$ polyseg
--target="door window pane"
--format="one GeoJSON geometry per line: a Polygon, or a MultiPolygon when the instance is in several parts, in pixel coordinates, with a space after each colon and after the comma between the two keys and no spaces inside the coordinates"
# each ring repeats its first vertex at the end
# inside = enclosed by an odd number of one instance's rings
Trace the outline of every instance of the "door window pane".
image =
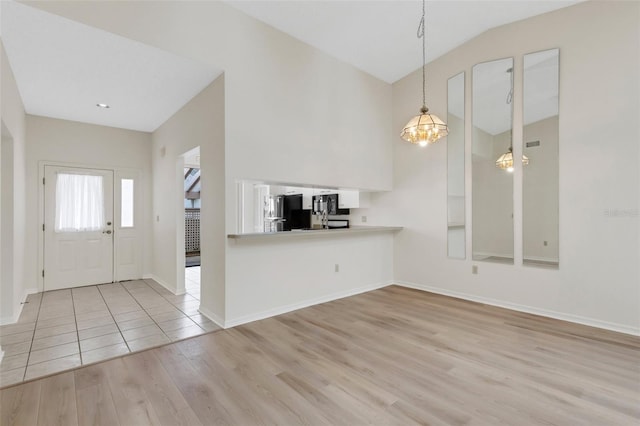
{"type": "Polygon", "coordinates": [[[134,202],[133,204],[134,196],[134,179],[121,179],[121,228],[129,228],[134,226],[134,202]]]}
{"type": "Polygon", "coordinates": [[[103,229],[105,220],[103,180],[103,176],[58,173],[56,181],[56,200],[55,223],[55,232],[70,232],[97,231],[103,229]]]}

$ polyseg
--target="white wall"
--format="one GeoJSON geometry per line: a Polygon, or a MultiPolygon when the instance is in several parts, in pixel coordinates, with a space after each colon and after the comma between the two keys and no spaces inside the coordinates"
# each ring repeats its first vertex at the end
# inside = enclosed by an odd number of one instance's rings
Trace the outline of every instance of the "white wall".
{"type": "Polygon", "coordinates": [[[54,13],[215,66],[225,72],[225,128],[227,168],[227,203],[236,196],[234,178],[240,178],[336,187],[391,190],[391,86],[363,72],[236,10],[223,2],[91,2],[37,1],[28,3],[54,13]]]}
{"type": "Polygon", "coordinates": [[[14,203],[14,171],[13,162],[14,158],[13,149],[13,138],[3,122],[2,124],[2,137],[0,145],[0,260],[0,310],[3,322],[11,321],[14,308],[14,282],[13,278],[14,272],[14,265],[13,261],[14,257],[13,223],[14,213],[13,209],[14,203]]]}
{"type": "Polygon", "coordinates": [[[291,236],[265,237],[253,240],[249,239],[233,240],[230,244],[234,252],[227,264],[227,281],[234,284],[227,287],[227,312],[225,326],[231,326],[259,319],[322,302],[385,286],[393,282],[393,232],[380,234],[291,236]],[[339,271],[335,272],[336,263],[339,271]]]}
{"type": "MultiPolygon", "coordinates": [[[[465,69],[469,102],[471,67],[478,62],[516,56],[516,97],[521,95],[522,54],[559,46],[560,52],[560,257],[562,264],[559,271],[522,267],[522,175],[519,169],[514,174],[515,266],[481,263],[479,275],[471,275],[471,262],[446,258],[446,148],[443,142],[422,150],[391,138],[419,108],[419,70],[393,85],[393,101],[390,86],[246,16],[220,2],[40,2],[38,7],[225,69],[226,230],[235,229],[235,180],[240,178],[380,190],[394,189],[393,193],[373,196],[380,204],[368,211],[369,223],[401,224],[407,228],[395,238],[394,262],[396,279],[416,286],[632,332],[640,332],[638,217],[638,102],[639,47],[638,2],[588,2],[489,31],[428,65],[428,103],[434,113],[446,117],[446,80],[465,69]],[[351,123],[376,123],[372,127],[355,126],[351,123]],[[604,214],[621,210],[630,214],[604,214]],[[387,160],[393,152],[393,165],[387,160]]],[[[227,245],[225,262],[228,268],[252,258],[252,254],[227,245]]],[[[521,155],[522,105],[516,103],[514,121],[515,156],[521,155]]],[[[227,299],[229,318],[242,314],[241,306],[227,299]]],[[[467,191],[467,224],[471,224],[471,191],[467,191]]],[[[228,271],[227,290],[237,285],[234,272],[228,271]]],[[[470,161],[467,162],[467,188],[471,188],[470,161]]],[[[471,249],[471,228],[467,235],[467,260],[471,249]]],[[[158,257],[155,263],[174,260],[170,255],[158,257]]],[[[467,149],[470,153],[470,126],[467,126],[467,149]]],[[[276,268],[269,267],[269,276],[277,277],[276,268]]],[[[286,301],[284,296],[270,305],[286,301]]],[[[470,102],[465,109],[470,118],[470,102]]]]}
{"type": "Polygon", "coordinates": [[[143,255],[142,270],[143,274],[149,274],[151,267],[151,135],[147,133],[36,116],[27,115],[27,174],[26,178],[27,204],[26,220],[28,225],[27,232],[20,238],[26,241],[26,251],[31,254],[25,261],[27,274],[25,280],[29,287],[36,287],[42,290],[41,284],[39,260],[41,256],[37,241],[41,235],[41,218],[40,213],[43,207],[40,198],[40,189],[39,170],[41,162],[50,162],[97,167],[123,169],[135,169],[141,172],[141,191],[143,211],[143,255]]]}
{"type": "Polygon", "coordinates": [[[224,201],[225,151],[224,137],[225,127],[225,76],[221,75],[153,133],[153,244],[154,250],[153,277],[174,292],[184,292],[184,185],[183,154],[200,146],[201,188],[201,309],[219,321],[224,321],[225,295],[225,205],[224,201]]]}
{"type": "Polygon", "coordinates": [[[558,233],[558,184],[559,174],[558,151],[558,115],[532,123],[524,127],[524,142],[540,141],[540,145],[536,147],[524,148],[524,154],[529,158],[530,162],[523,171],[523,255],[525,259],[529,259],[549,261],[558,261],[559,246],[558,233]]]}
{"type": "Polygon", "coordinates": [[[473,248],[472,252],[473,258],[480,259],[491,256],[496,256],[509,259],[513,258],[514,248],[513,215],[513,174],[500,169],[495,166],[495,160],[507,151],[510,145],[510,135],[508,131],[493,135],[474,127],[472,141],[474,153],[472,157],[473,182],[471,187],[472,203],[473,248]]]}
{"type": "MultiPolygon", "coordinates": [[[[560,182],[560,269],[556,271],[522,266],[522,177],[520,169],[514,172],[515,196],[514,205],[516,266],[469,261],[471,229],[467,236],[467,261],[446,258],[446,142],[420,149],[397,139],[394,143],[394,193],[375,197],[380,208],[369,213],[369,223],[394,221],[406,227],[395,239],[395,277],[398,281],[422,288],[633,333],[640,333],[640,278],[639,169],[640,63],[640,4],[636,2],[586,2],[574,6],[488,31],[428,65],[427,74],[427,104],[438,116],[446,115],[446,80],[461,71],[467,71],[466,105],[468,118],[470,110],[470,71],[473,64],[515,55],[515,97],[521,96],[523,54],[560,47],[560,130],[559,134],[560,182]],[[471,264],[479,264],[479,275],[471,275],[471,264]]],[[[414,113],[419,103],[416,93],[420,86],[420,72],[416,71],[393,85],[393,129],[400,129],[414,113]]],[[[522,130],[522,103],[514,102],[514,146],[516,159],[521,152],[522,130]]],[[[471,166],[467,158],[467,224],[471,224],[471,166]]],[[[470,153],[471,126],[467,126],[467,149],[470,153]]]]}
{"type": "MultiPolygon", "coordinates": [[[[2,300],[0,307],[0,324],[15,322],[20,312],[20,304],[25,298],[27,293],[35,290],[23,280],[25,269],[24,261],[25,257],[24,234],[26,228],[25,215],[25,118],[24,107],[9,63],[5,53],[4,47],[0,41],[0,83],[1,91],[0,116],[3,128],[3,139],[2,144],[6,145],[2,151],[2,155],[7,154],[13,157],[2,159],[3,165],[9,163],[12,169],[12,197],[2,197],[0,208],[1,212],[0,218],[10,219],[12,227],[11,235],[7,235],[6,228],[0,236],[0,246],[5,245],[3,252],[11,251],[12,258],[1,257],[0,262],[0,296],[2,300]]],[[[6,185],[8,181],[1,184],[6,185]]]]}
{"type": "MultiPolygon", "coordinates": [[[[223,215],[227,234],[235,232],[237,219],[236,180],[243,179],[389,191],[392,185],[391,86],[256,20],[221,2],[36,2],[38,7],[90,25],[200,61],[224,70],[224,106],[225,174],[223,179],[209,182],[209,186],[225,181],[224,205],[218,197],[215,202],[225,206],[225,212],[209,220],[216,221],[223,215]]],[[[225,304],[230,319],[240,315],[244,301],[241,292],[229,293],[230,289],[245,286],[242,275],[232,271],[237,265],[249,265],[250,253],[229,244],[217,233],[202,237],[203,252],[207,245],[227,244],[225,253],[214,259],[226,259],[226,301],[212,300],[203,292],[201,309],[223,321],[225,304]]],[[[155,255],[154,273],[170,287],[177,281],[174,227],[162,219],[175,217],[175,209],[157,198],[161,189],[153,193],[160,219],[155,228],[156,241],[162,242],[155,255]]],[[[161,165],[154,148],[154,175],[158,180],[155,188],[172,188],[159,171],[172,169],[168,176],[175,176],[175,165],[161,165]]],[[[286,287],[273,290],[279,297],[270,299],[270,308],[262,305],[259,309],[274,309],[289,303],[286,287]]],[[[271,283],[279,283],[281,269],[274,263],[260,272],[271,283]]],[[[168,162],[181,153],[172,149],[191,142],[177,140],[166,144],[168,162]]],[[[201,158],[203,166],[203,217],[205,206],[205,168],[208,161],[220,161],[214,154],[207,155],[203,152],[201,158]]],[[[275,258],[284,259],[288,249],[279,246],[268,252],[275,258]]],[[[379,273],[369,284],[380,283],[386,277],[379,273]]],[[[203,280],[207,280],[205,271],[207,259],[203,258],[203,280]]],[[[220,266],[215,272],[216,281],[222,270],[220,266]]],[[[392,265],[390,257],[385,266],[390,269],[392,265]]],[[[319,258],[324,261],[330,250],[319,258]]],[[[314,295],[318,288],[308,288],[314,295]]],[[[354,289],[362,282],[353,282],[354,289]]]]}

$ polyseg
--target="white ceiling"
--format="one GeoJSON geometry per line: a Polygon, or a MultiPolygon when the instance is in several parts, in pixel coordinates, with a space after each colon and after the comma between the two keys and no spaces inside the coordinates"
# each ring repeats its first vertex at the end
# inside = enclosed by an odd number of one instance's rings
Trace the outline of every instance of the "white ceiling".
{"type": "MultiPolygon", "coordinates": [[[[143,131],[153,131],[219,75],[222,71],[192,60],[21,4],[6,0],[1,0],[1,36],[27,112],[31,114],[143,131]],[[96,103],[108,103],[111,109],[98,109],[96,103]]],[[[225,0],[232,6],[387,82],[393,82],[421,67],[421,41],[415,37],[421,11],[421,2],[414,0],[329,0],[251,1],[225,0]]],[[[427,1],[427,61],[432,60],[490,28],[570,5],[580,1],[538,1],[505,0],[499,1],[427,1]]]]}
{"type": "MultiPolygon", "coordinates": [[[[393,83],[419,68],[422,64],[421,43],[416,34],[422,11],[422,2],[414,0],[284,0],[225,0],[232,6],[286,33],[361,69],[386,82],[393,83]]],[[[430,1],[426,1],[427,63],[489,29],[581,2],[573,0],[536,0],[430,1]]]]}
{"type": "Polygon", "coordinates": [[[156,129],[218,76],[221,70],[91,27],[11,1],[1,0],[1,36],[27,113],[37,115],[148,132],[156,129]],[[107,103],[111,108],[103,109],[96,107],[96,103],[107,103]]]}

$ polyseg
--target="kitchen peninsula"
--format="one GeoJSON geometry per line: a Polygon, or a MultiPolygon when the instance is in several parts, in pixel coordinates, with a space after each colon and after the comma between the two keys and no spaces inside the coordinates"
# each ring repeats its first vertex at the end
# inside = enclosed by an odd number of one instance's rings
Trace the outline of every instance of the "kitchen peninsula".
{"type": "Polygon", "coordinates": [[[316,229],[300,230],[273,232],[262,232],[238,234],[229,234],[226,236],[230,239],[260,239],[276,237],[304,237],[317,236],[321,237],[339,235],[369,233],[394,232],[402,230],[402,227],[392,226],[354,226],[356,227],[331,229],[316,229]]]}
{"type": "Polygon", "coordinates": [[[227,304],[225,327],[230,327],[316,304],[380,288],[393,283],[393,250],[395,237],[403,228],[396,226],[369,226],[366,222],[371,206],[370,193],[350,188],[329,188],[321,186],[295,186],[291,184],[271,183],[244,180],[237,182],[237,221],[227,229],[225,278],[234,284],[225,288],[225,299],[243,302],[227,304]],[[282,212],[278,207],[282,200],[282,212]]]}

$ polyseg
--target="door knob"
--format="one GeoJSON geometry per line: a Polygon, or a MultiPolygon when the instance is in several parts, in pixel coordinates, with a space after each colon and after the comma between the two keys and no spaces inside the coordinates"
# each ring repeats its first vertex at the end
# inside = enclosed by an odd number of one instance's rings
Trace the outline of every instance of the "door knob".
{"type": "Polygon", "coordinates": [[[105,230],[107,231],[103,231],[103,233],[110,234],[113,232],[110,230],[105,230]]]}

